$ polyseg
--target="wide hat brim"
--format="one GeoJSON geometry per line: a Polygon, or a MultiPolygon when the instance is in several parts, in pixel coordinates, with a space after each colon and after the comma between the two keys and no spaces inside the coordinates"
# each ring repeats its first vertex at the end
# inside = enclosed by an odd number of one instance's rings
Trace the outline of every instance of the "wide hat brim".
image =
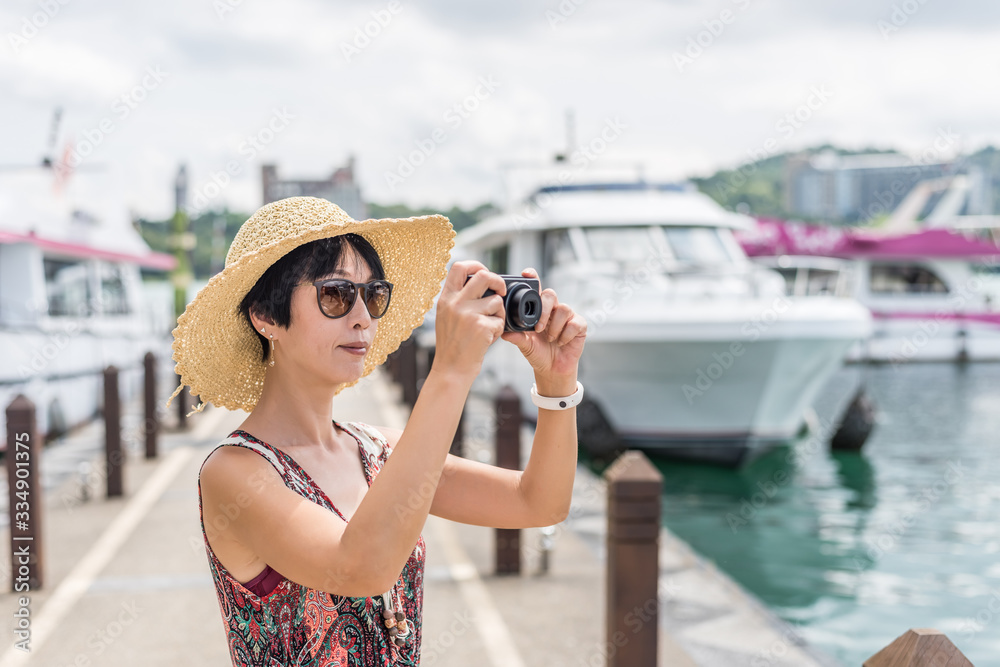
{"type": "MultiPolygon", "coordinates": [[[[172,347],[176,373],[201,402],[232,410],[252,411],[259,400],[268,366],[261,359],[260,340],[238,310],[245,295],[272,264],[296,247],[320,239],[351,233],[364,237],[378,253],[388,281],[394,285],[390,308],[378,321],[378,328],[365,359],[363,378],[387,359],[423,320],[442,284],[456,235],[448,218],[439,215],[354,221],[333,203],[313,197],[293,197],[263,206],[244,224],[231,247],[225,268],[211,278],[177,320],[172,347]]],[[[356,384],[356,380],[336,386],[334,394],[356,384]]]]}

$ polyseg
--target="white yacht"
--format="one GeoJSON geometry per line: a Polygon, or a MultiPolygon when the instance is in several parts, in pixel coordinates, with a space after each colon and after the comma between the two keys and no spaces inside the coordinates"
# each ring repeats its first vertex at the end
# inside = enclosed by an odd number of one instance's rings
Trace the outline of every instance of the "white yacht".
{"type": "MultiPolygon", "coordinates": [[[[131,223],[128,212],[107,174],[84,172],[61,184],[52,166],[0,171],[0,350],[0,420],[6,434],[4,410],[17,394],[24,394],[35,403],[39,436],[51,437],[94,417],[103,399],[102,370],[112,363],[121,369],[120,390],[124,399],[142,387],[142,358],[148,350],[168,358],[172,312],[171,291],[165,281],[158,293],[142,284],[140,266],[162,272],[174,267],[174,257],[152,252],[131,223]]],[[[160,363],[160,376],[171,371],[166,364],[160,363]]]]}
{"type": "MultiPolygon", "coordinates": [[[[871,334],[869,311],[854,300],[837,296],[786,296],[780,274],[750,262],[732,232],[753,226],[753,219],[726,211],[688,184],[652,184],[640,181],[546,186],[538,189],[517,207],[459,232],[453,259],[478,259],[496,272],[518,275],[525,266],[538,268],[543,284],[588,319],[588,337],[580,368],[587,406],[577,416],[588,428],[611,429],[619,444],[685,458],[737,465],[765,447],[792,438],[801,429],[813,398],[842,362],[849,346],[871,334]]],[[[493,388],[509,383],[519,394],[529,420],[538,415],[528,396],[533,372],[514,345],[498,341],[487,353],[480,382],[493,388]]]]}
{"type": "Polygon", "coordinates": [[[896,363],[916,361],[1000,361],[1000,286],[995,269],[1000,249],[991,237],[977,237],[957,228],[939,227],[891,234],[875,229],[850,229],[762,219],[752,229],[739,232],[739,242],[755,261],[780,271],[786,278],[789,293],[810,294],[829,290],[854,297],[871,310],[874,320],[873,336],[850,350],[848,360],[896,363]]]}

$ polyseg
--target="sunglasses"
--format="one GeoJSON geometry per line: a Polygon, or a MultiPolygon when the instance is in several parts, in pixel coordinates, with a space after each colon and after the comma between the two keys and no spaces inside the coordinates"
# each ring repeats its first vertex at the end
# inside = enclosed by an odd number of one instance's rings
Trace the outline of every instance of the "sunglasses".
{"type": "MultiPolygon", "coordinates": [[[[378,319],[386,313],[390,301],[393,285],[386,280],[376,280],[366,283],[358,283],[345,279],[324,279],[311,283],[317,290],[317,302],[322,313],[327,317],[333,319],[340,318],[348,314],[354,305],[360,291],[363,301],[372,319],[378,319]]],[[[310,283],[300,283],[304,285],[310,283]]]]}

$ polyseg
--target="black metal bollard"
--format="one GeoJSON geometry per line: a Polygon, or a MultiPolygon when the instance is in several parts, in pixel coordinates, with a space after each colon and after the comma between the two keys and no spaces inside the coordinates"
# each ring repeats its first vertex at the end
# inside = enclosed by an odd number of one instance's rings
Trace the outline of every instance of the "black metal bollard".
{"type": "Polygon", "coordinates": [[[389,376],[393,382],[397,383],[399,382],[398,367],[398,348],[388,355],[385,364],[384,364],[389,376]]]}
{"type": "MultiPolygon", "coordinates": [[[[187,427],[187,414],[189,411],[189,404],[188,400],[189,394],[189,390],[187,386],[183,386],[181,391],[176,395],[175,400],[177,407],[177,416],[178,422],[177,426],[179,430],[185,430],[187,427]]],[[[178,374],[177,379],[179,385],[181,382],[181,378],[178,374]]]]}
{"type": "Polygon", "coordinates": [[[464,457],[464,434],[465,404],[463,407],[452,443],[450,448],[449,453],[455,456],[464,457]]]}
{"type": "Polygon", "coordinates": [[[118,369],[114,366],[108,366],[104,372],[104,416],[106,436],[105,441],[107,494],[109,498],[122,495],[122,471],[123,455],[121,447],[121,413],[118,383],[118,369]]]}
{"type": "Polygon", "coordinates": [[[417,382],[417,358],[416,341],[411,337],[402,343],[399,348],[399,372],[404,402],[412,408],[415,404],[418,395],[417,382]]]}
{"type": "Polygon", "coordinates": [[[159,422],[156,404],[156,357],[152,352],[148,352],[144,357],[144,423],[145,445],[145,459],[153,459],[157,457],[159,422]]]}
{"type": "Polygon", "coordinates": [[[622,648],[608,656],[607,667],[620,667],[658,664],[659,564],[658,552],[660,527],[662,476],[642,451],[628,451],[615,460],[604,474],[607,485],[608,511],[606,581],[606,640],[622,648]],[[637,628],[633,627],[637,617],[645,621],[637,628]]]}
{"type": "Polygon", "coordinates": [[[11,591],[23,593],[40,589],[43,584],[43,536],[42,523],[43,493],[40,477],[41,442],[37,436],[35,406],[26,396],[19,394],[6,409],[7,445],[5,454],[9,492],[9,511],[11,543],[11,591]]]}
{"type": "MultiPolygon", "coordinates": [[[[519,471],[521,465],[520,432],[522,417],[519,398],[511,387],[505,386],[500,389],[495,399],[496,429],[495,439],[496,455],[496,466],[519,471]]],[[[495,574],[519,574],[521,570],[521,556],[520,552],[521,536],[521,529],[495,529],[495,574]]]]}

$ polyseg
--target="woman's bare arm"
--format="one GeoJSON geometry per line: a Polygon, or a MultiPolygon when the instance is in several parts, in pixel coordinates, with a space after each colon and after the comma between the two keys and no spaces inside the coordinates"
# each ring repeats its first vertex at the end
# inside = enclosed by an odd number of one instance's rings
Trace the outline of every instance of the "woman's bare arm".
{"type": "Polygon", "coordinates": [[[447,276],[438,304],[436,327],[438,353],[393,454],[376,477],[347,526],[332,513],[286,489],[274,469],[262,476],[262,465],[270,467],[259,455],[244,451],[219,464],[214,453],[202,469],[203,489],[212,504],[238,505],[255,489],[267,502],[249,501],[232,522],[233,536],[281,574],[301,584],[341,595],[370,596],[390,590],[404,567],[426,521],[463,406],[474,378],[478,375],[485,351],[503,333],[502,300],[505,288],[504,280],[477,262],[456,262],[447,276]],[[488,298],[478,298],[489,288],[498,293],[488,298]],[[465,276],[475,273],[466,284],[465,276]],[[229,459],[241,460],[230,466],[229,459]]]}

